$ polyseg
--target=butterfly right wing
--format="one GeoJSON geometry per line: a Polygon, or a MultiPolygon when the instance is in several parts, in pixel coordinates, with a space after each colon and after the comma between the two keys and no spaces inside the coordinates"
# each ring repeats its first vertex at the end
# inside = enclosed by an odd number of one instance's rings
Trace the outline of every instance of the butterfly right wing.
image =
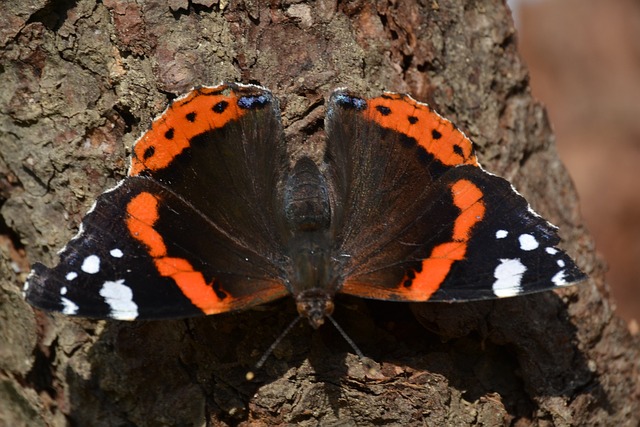
{"type": "Polygon", "coordinates": [[[560,243],[556,228],[532,211],[525,199],[505,180],[483,170],[478,163],[470,140],[451,123],[423,104],[405,95],[389,93],[366,100],[339,89],[330,97],[327,119],[328,146],[326,160],[331,172],[329,181],[337,194],[335,230],[339,242],[334,257],[341,265],[335,269],[343,272],[341,292],[363,297],[403,301],[460,301],[503,297],[551,289],[580,281],[586,277],[565,253],[554,246],[560,243]]]}

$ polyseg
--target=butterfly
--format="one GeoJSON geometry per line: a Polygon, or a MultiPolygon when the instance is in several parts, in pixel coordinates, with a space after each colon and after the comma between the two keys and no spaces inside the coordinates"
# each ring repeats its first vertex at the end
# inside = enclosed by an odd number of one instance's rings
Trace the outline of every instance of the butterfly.
{"type": "Polygon", "coordinates": [[[333,311],[336,293],[389,301],[466,301],[508,297],[570,285],[586,278],[572,259],[558,247],[558,229],[534,212],[508,181],[484,170],[479,164],[471,141],[449,121],[407,95],[388,92],[373,98],[360,97],[345,89],[335,90],[327,99],[325,121],[326,144],[320,156],[301,155],[284,137],[278,102],[269,90],[259,86],[229,83],[198,88],[172,102],[134,146],[127,177],[101,195],[83,219],[78,233],[60,252],[60,261],[53,269],[36,262],[24,286],[25,299],[35,307],[69,315],[127,320],[189,317],[239,310],[292,295],[300,315],[317,329],[333,311]]]}

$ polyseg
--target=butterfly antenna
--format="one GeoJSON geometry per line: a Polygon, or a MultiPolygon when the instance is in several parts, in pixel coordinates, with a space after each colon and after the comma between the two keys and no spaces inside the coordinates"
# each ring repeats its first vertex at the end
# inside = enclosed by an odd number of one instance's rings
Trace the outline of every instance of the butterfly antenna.
{"type": "MultiPolygon", "coordinates": [[[[256,371],[262,368],[262,367],[268,358],[275,349],[280,343],[283,339],[302,318],[303,317],[299,316],[292,321],[278,337],[265,352],[259,360],[254,367],[256,371]]],[[[248,371],[246,374],[246,378],[249,382],[254,379],[255,375],[253,371],[248,371]]]]}
{"type": "Polygon", "coordinates": [[[345,340],[353,349],[360,360],[368,369],[369,375],[376,375],[379,371],[367,360],[362,352],[355,343],[346,333],[332,316],[328,315],[326,317],[330,320],[345,340]]]}

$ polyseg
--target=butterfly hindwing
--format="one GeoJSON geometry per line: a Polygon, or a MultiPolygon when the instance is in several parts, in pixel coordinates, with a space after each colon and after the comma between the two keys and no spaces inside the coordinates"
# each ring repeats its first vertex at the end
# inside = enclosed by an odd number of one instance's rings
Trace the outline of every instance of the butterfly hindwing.
{"type": "Polygon", "coordinates": [[[275,229],[278,206],[274,205],[274,192],[283,169],[287,165],[286,150],[277,100],[264,88],[252,85],[225,84],[214,88],[196,89],[186,96],[175,101],[134,146],[130,175],[150,176],[169,187],[215,223],[222,230],[239,243],[251,247],[257,257],[277,258],[282,251],[275,229]],[[172,159],[167,165],[165,158],[172,159]]]}

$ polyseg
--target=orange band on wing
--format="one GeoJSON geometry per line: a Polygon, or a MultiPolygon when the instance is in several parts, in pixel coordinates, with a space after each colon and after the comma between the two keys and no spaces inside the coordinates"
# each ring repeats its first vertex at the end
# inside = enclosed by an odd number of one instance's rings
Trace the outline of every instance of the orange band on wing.
{"type": "Polygon", "coordinates": [[[196,306],[206,314],[214,314],[229,310],[229,304],[223,301],[216,293],[211,285],[207,283],[201,272],[194,270],[193,266],[185,259],[167,256],[167,247],[162,237],[153,227],[159,217],[158,208],[158,198],[151,193],[143,192],[131,199],[127,206],[127,226],[132,236],[149,248],[149,253],[154,259],[155,266],[161,276],[172,278],[185,296],[196,306]]]}
{"type": "Polygon", "coordinates": [[[451,189],[454,205],[460,209],[460,213],[454,222],[452,241],[443,243],[434,247],[429,257],[423,260],[420,271],[410,275],[406,275],[402,282],[403,289],[402,294],[407,295],[409,300],[418,301],[427,301],[433,293],[439,289],[449,273],[454,262],[461,260],[465,257],[472,228],[483,219],[486,210],[484,202],[482,201],[483,193],[475,184],[463,178],[452,185],[451,189]]]}
{"type": "Polygon", "coordinates": [[[480,221],[484,217],[485,211],[485,205],[481,200],[483,196],[482,191],[474,184],[470,181],[466,180],[459,180],[452,187],[452,192],[454,204],[462,211],[456,220],[454,226],[453,240],[467,242],[470,238],[469,234],[474,225],[480,221]]]}
{"type": "Polygon", "coordinates": [[[478,166],[477,159],[473,151],[473,143],[448,120],[442,117],[434,111],[426,104],[418,102],[407,95],[388,93],[384,95],[367,101],[366,115],[382,127],[394,130],[415,139],[419,145],[445,165],[452,166],[464,164],[478,166]]]}
{"type": "Polygon", "coordinates": [[[148,247],[150,255],[155,258],[161,257],[166,255],[166,248],[163,239],[157,231],[152,227],[158,218],[158,201],[151,193],[141,193],[132,199],[127,206],[127,216],[126,223],[131,235],[148,247]]]}
{"type": "Polygon", "coordinates": [[[213,88],[205,88],[195,89],[186,96],[173,102],[161,116],[153,122],[151,128],[134,144],[129,176],[135,176],[146,170],[156,171],[167,166],[190,145],[190,139],[209,130],[220,128],[233,120],[237,120],[245,114],[246,110],[238,108],[237,102],[238,98],[232,90],[226,90],[227,86],[223,85],[213,88]]]}

